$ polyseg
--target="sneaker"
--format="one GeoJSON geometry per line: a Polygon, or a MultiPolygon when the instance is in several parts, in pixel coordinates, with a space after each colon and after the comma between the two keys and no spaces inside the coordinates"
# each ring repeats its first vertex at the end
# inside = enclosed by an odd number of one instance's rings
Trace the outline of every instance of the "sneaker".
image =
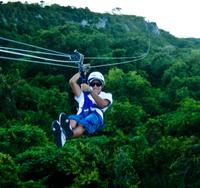
{"type": "Polygon", "coordinates": [[[56,145],[59,147],[63,147],[66,141],[66,137],[62,130],[62,129],[58,121],[56,120],[52,122],[52,131],[56,139],[56,145]]]}
{"type": "Polygon", "coordinates": [[[71,129],[69,124],[69,120],[67,114],[63,113],[62,112],[59,116],[59,118],[60,126],[61,126],[66,137],[69,138],[73,135],[73,131],[71,129]]]}
{"type": "Polygon", "coordinates": [[[61,125],[65,124],[69,122],[68,117],[68,115],[62,112],[63,113],[60,113],[59,117],[59,121],[60,125],[61,125]]]}

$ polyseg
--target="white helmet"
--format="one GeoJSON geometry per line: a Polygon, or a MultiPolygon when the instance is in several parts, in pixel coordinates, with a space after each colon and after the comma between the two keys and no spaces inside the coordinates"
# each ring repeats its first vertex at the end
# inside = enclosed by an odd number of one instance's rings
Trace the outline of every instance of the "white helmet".
{"type": "Polygon", "coordinates": [[[90,73],[90,75],[88,77],[88,83],[90,83],[94,80],[99,80],[102,84],[104,87],[105,83],[104,76],[99,72],[94,72],[90,73]]]}

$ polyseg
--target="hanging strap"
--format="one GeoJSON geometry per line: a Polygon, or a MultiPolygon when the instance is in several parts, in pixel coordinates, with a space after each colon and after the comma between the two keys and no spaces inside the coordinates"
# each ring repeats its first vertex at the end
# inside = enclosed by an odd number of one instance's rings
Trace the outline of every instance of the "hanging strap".
{"type": "Polygon", "coordinates": [[[80,53],[76,50],[75,50],[71,56],[71,58],[72,60],[77,62],[78,67],[81,77],[81,83],[87,83],[87,76],[86,78],[87,71],[86,67],[83,63],[84,59],[84,55],[80,53]]]}
{"type": "Polygon", "coordinates": [[[83,92],[84,96],[84,103],[82,107],[82,110],[85,111],[90,111],[90,108],[93,107],[93,104],[91,100],[89,99],[88,94],[89,93],[83,92]]]}
{"type": "Polygon", "coordinates": [[[90,95],[86,92],[83,92],[84,96],[84,103],[82,107],[82,112],[91,112],[92,110],[90,109],[97,108],[99,109],[103,112],[101,108],[96,104],[93,104],[89,97],[87,96],[90,95]]]}

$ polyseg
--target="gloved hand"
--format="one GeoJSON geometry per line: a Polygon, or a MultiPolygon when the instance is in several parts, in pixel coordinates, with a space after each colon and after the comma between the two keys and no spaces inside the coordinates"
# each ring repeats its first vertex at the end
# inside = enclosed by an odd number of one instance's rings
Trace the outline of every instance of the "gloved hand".
{"type": "Polygon", "coordinates": [[[85,92],[91,92],[92,90],[92,89],[88,84],[84,83],[82,84],[81,85],[81,90],[85,92]]]}
{"type": "Polygon", "coordinates": [[[89,71],[91,67],[90,68],[90,64],[83,64],[83,71],[87,74],[89,71]]]}
{"type": "Polygon", "coordinates": [[[81,82],[83,83],[87,83],[87,73],[88,73],[90,68],[90,64],[83,64],[83,65],[79,71],[80,71],[81,78],[81,82]]]}

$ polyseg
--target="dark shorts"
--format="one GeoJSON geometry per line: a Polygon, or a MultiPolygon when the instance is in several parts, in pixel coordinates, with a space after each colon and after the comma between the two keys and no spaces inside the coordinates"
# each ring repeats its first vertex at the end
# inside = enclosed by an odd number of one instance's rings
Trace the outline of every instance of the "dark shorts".
{"type": "Polygon", "coordinates": [[[81,123],[84,127],[86,131],[86,134],[92,134],[102,129],[103,128],[104,128],[103,120],[101,116],[96,112],[91,112],[93,113],[87,114],[82,113],[78,115],[73,115],[69,116],[70,121],[71,120],[75,120],[79,126],[81,123]]]}

